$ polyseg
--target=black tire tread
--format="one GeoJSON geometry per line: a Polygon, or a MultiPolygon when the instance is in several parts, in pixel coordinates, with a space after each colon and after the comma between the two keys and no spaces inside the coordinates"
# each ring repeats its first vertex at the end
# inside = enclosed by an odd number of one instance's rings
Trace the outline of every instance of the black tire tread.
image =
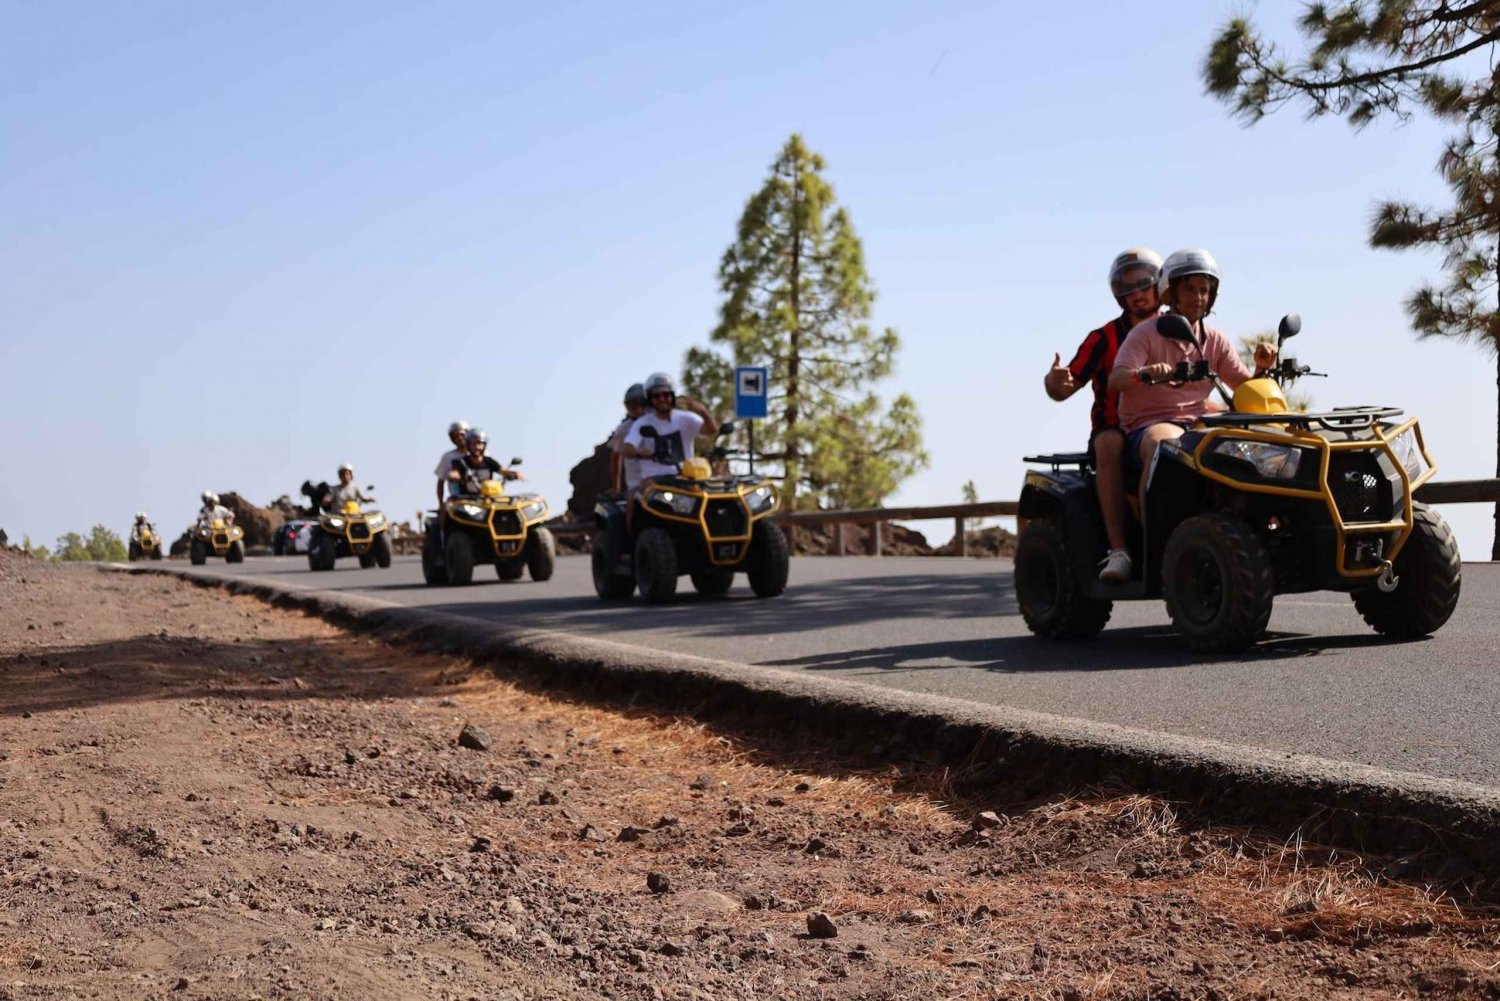
{"type": "Polygon", "coordinates": [[[1451,529],[1441,515],[1423,503],[1413,503],[1414,531],[1394,563],[1399,580],[1395,590],[1386,594],[1373,587],[1352,593],[1354,604],[1364,621],[1380,634],[1396,638],[1416,638],[1429,635],[1443,626],[1456,608],[1461,589],[1462,564],[1458,546],[1451,529]]]}
{"type": "Polygon", "coordinates": [[[1017,596],[1023,619],[1033,634],[1058,639],[1092,638],[1104,629],[1113,613],[1112,601],[1088,597],[1083,593],[1075,559],[1068,542],[1066,528],[1059,515],[1047,515],[1029,521],[1020,536],[1015,560],[1018,569],[1025,560],[1046,559],[1054,562],[1059,594],[1054,597],[1051,607],[1043,611],[1032,605],[1020,586],[1022,574],[1017,572],[1017,596]]]}
{"type": "Polygon", "coordinates": [[[763,518],[755,523],[752,530],[752,536],[744,562],[746,577],[754,594],[759,598],[770,598],[780,596],[788,584],[790,552],[788,544],[780,526],[763,518]]]}
{"type": "Polygon", "coordinates": [[[1173,532],[1164,548],[1162,590],[1169,616],[1194,650],[1203,653],[1239,652],[1250,648],[1265,632],[1274,604],[1275,582],[1270,558],[1262,542],[1250,526],[1234,515],[1223,512],[1211,512],[1186,519],[1173,532]],[[1175,587],[1173,576],[1181,549],[1196,542],[1217,547],[1226,558],[1228,579],[1225,583],[1227,613],[1212,632],[1199,631],[1191,623],[1185,624],[1174,601],[1175,587]]]}

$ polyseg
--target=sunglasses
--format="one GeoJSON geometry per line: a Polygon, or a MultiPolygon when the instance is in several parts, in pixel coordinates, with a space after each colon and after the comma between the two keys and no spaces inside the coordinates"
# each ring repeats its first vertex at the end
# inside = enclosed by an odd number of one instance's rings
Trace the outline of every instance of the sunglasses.
{"type": "Polygon", "coordinates": [[[650,393],[648,398],[650,399],[671,398],[674,394],[668,391],[659,391],[650,393]]]}

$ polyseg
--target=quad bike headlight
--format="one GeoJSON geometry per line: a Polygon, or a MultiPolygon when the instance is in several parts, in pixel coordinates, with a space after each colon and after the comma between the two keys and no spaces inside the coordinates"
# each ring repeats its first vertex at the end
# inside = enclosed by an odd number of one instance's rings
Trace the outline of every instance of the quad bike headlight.
{"type": "Polygon", "coordinates": [[[745,501],[752,513],[759,513],[772,507],[775,501],[775,491],[768,485],[762,485],[745,494],[745,501]]]}
{"type": "Polygon", "coordinates": [[[521,509],[523,515],[526,519],[531,520],[541,517],[545,510],[545,502],[540,500],[524,505],[521,509]]]}
{"type": "Polygon", "coordinates": [[[329,528],[341,530],[345,527],[345,520],[340,517],[330,517],[327,522],[329,528]]]}
{"type": "Polygon", "coordinates": [[[474,521],[479,521],[483,519],[484,515],[484,508],[478,505],[472,504],[458,504],[455,509],[457,514],[466,519],[474,521]]]}
{"type": "Polygon", "coordinates": [[[1415,427],[1408,428],[1390,442],[1391,447],[1412,482],[1417,480],[1428,470],[1428,465],[1420,447],[1415,427]]]}
{"type": "Polygon", "coordinates": [[[367,524],[369,528],[374,529],[383,525],[385,520],[383,516],[384,515],[376,514],[368,517],[367,524]]]}
{"type": "Polygon", "coordinates": [[[1268,479],[1290,480],[1295,478],[1299,470],[1303,450],[1296,447],[1263,442],[1226,439],[1216,443],[1214,452],[1250,463],[1261,477],[1268,479]]]}
{"type": "Polygon", "coordinates": [[[690,516],[696,511],[699,499],[695,496],[668,491],[659,491],[654,498],[679,515],[690,516]]]}

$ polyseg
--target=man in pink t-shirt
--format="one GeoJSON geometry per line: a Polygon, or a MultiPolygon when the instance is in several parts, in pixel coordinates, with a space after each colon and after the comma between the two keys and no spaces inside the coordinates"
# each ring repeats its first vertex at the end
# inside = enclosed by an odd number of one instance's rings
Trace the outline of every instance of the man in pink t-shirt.
{"type": "MultiPolygon", "coordinates": [[[[1165,260],[1158,279],[1163,303],[1189,321],[1198,339],[1196,345],[1170,339],[1157,332],[1157,318],[1149,318],[1134,327],[1118,350],[1107,388],[1120,393],[1119,415],[1127,440],[1127,461],[1139,461],[1139,468],[1147,468],[1160,442],[1177,437],[1208,412],[1212,381],[1191,382],[1178,386],[1164,384],[1180,361],[1195,362],[1202,359],[1227,387],[1234,389],[1252,376],[1223,332],[1204,323],[1217,298],[1220,274],[1216,260],[1204,249],[1188,249],[1175,252],[1165,260]]],[[[1255,348],[1255,363],[1259,372],[1270,368],[1276,360],[1275,347],[1264,342],[1255,348]]]]}

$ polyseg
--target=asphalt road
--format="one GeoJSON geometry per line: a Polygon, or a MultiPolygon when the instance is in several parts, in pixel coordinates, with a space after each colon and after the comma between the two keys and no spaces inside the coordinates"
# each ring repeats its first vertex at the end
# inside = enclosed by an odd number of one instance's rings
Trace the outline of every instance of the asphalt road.
{"type": "Polygon", "coordinates": [[[1465,564],[1463,596],[1455,616],[1436,637],[1413,642],[1388,642],[1367,629],[1344,594],[1324,593],[1278,598],[1267,639],[1248,655],[1206,658],[1188,652],[1172,631],[1160,601],[1117,604],[1111,624],[1097,640],[1061,642],[1031,638],[1018,614],[1009,561],[926,558],[801,558],[793,560],[790,587],[781,599],[756,600],[740,577],[726,599],[700,600],[684,577],[679,604],[603,603],[593,593],[587,557],[562,557],[550,582],[498,582],[487,567],[476,568],[476,583],[466,588],[429,588],[422,583],[417,558],[398,558],[392,568],[361,570],[353,560],[341,560],[334,572],[313,574],[301,556],[250,560],[236,567],[212,561],[209,572],[256,577],[286,585],[352,593],[459,614],[791,671],[806,671],[902,689],[1294,754],[1305,754],[1500,787],[1500,564],[1465,564]]]}

